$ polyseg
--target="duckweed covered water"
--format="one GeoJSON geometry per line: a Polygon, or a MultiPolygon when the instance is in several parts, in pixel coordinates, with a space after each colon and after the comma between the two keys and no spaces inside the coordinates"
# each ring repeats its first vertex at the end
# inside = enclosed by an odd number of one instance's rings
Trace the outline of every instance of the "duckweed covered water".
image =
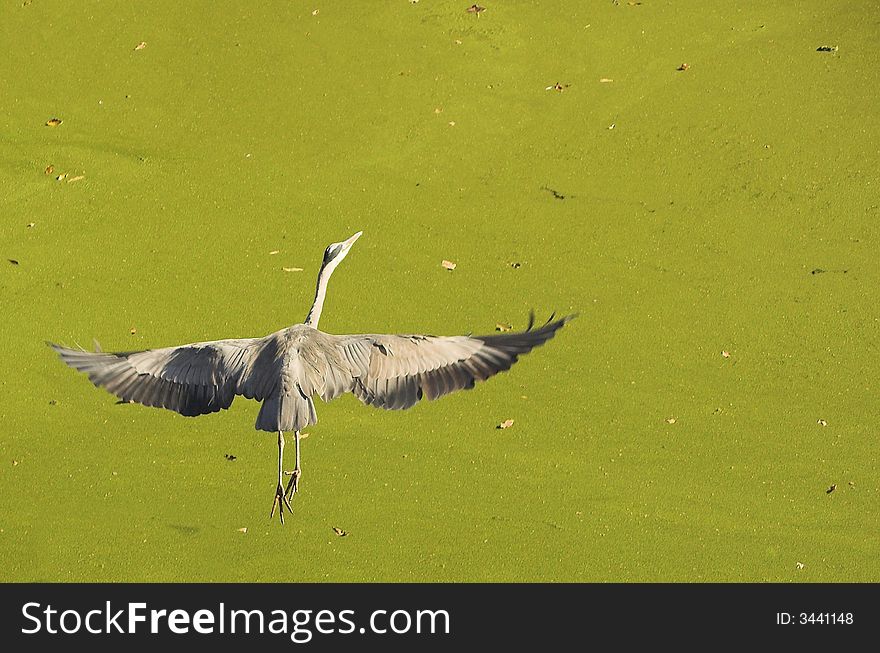
{"type": "Polygon", "coordinates": [[[561,9],[535,2],[494,2],[478,15],[466,12],[467,2],[299,3],[58,2],[6,2],[0,11],[0,172],[0,284],[3,363],[0,369],[0,566],[6,581],[878,581],[880,565],[877,422],[878,316],[878,26],[870,8],[854,3],[574,2],[561,9]],[[222,338],[258,336],[305,319],[323,247],[359,230],[365,233],[335,275],[321,324],[329,332],[491,333],[497,323],[523,327],[529,310],[581,314],[551,342],[480,388],[403,412],[373,411],[349,396],[318,408],[320,420],[304,442],[302,491],[284,528],[267,518],[274,488],[275,441],[252,429],[258,405],[239,398],[228,412],[196,418],[122,404],[59,362],[44,340],[122,351],[222,338]]]}

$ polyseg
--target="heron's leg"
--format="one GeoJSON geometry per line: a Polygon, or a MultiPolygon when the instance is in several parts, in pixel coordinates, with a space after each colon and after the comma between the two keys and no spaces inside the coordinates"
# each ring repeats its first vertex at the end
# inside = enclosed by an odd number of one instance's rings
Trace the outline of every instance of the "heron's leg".
{"type": "Polygon", "coordinates": [[[285,494],[284,487],[282,483],[283,473],[283,463],[284,439],[283,431],[279,430],[278,435],[278,482],[275,496],[270,514],[270,518],[273,516],[277,506],[279,511],[279,515],[282,525],[284,522],[283,512],[285,507],[292,513],[292,508],[285,494]]]}
{"type": "Polygon", "coordinates": [[[298,482],[301,475],[300,460],[300,433],[297,429],[295,432],[295,455],[296,461],[294,470],[290,474],[291,477],[288,483],[285,493],[285,499],[291,499],[298,489],[298,482]]]}

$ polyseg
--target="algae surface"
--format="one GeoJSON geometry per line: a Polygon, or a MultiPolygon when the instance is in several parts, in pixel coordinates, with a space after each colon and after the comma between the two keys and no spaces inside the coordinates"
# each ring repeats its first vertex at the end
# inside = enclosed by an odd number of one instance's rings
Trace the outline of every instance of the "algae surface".
{"type": "Polygon", "coordinates": [[[35,0],[0,7],[0,172],[0,285],[3,364],[0,368],[0,566],[9,581],[879,581],[877,421],[878,316],[878,23],[870,8],[852,1],[796,4],[693,2],[496,2],[475,16],[465,2],[301,3],[54,2],[35,0]],[[305,318],[323,248],[359,230],[365,233],[334,276],[320,326],[330,332],[482,333],[501,323],[522,327],[529,310],[581,314],[553,340],[486,385],[399,413],[372,410],[349,396],[318,408],[320,421],[304,442],[302,491],[285,528],[268,520],[276,452],[273,436],[252,430],[258,406],[239,397],[228,412],[193,419],[116,401],[59,362],[44,340],[124,351],[222,338],[260,336],[305,318]]]}

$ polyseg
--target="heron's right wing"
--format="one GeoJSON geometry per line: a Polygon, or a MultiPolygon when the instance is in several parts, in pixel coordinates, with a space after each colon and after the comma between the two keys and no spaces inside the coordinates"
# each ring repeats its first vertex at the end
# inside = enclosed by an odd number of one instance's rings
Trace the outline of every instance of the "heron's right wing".
{"type": "MultiPolygon", "coordinates": [[[[341,353],[341,358],[351,371],[352,379],[347,388],[366,404],[387,409],[407,409],[424,397],[431,400],[457,390],[472,388],[475,384],[509,368],[522,356],[551,338],[573,315],[550,322],[539,328],[516,333],[504,333],[485,336],[462,336],[442,337],[415,335],[369,335],[331,336],[341,353]]],[[[327,384],[329,391],[321,395],[326,399],[331,399],[338,394],[343,384],[327,384]]]]}
{"type": "Polygon", "coordinates": [[[276,376],[270,373],[276,359],[277,341],[269,338],[224,340],[186,345],[177,347],[122,353],[89,352],[71,349],[49,343],[67,365],[87,374],[95,385],[106,389],[124,401],[131,401],[150,406],[166,408],[188,416],[217,412],[230,406],[236,394],[261,399],[271,393],[276,376]]]}

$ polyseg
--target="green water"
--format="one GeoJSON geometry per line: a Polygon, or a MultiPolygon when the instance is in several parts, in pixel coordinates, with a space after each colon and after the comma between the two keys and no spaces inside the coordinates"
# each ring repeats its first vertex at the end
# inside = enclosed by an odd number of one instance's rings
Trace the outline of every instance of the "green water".
{"type": "Polygon", "coordinates": [[[0,565],[3,581],[880,581],[878,453],[878,186],[880,22],[873,7],[857,2],[584,2],[490,2],[479,16],[464,11],[469,2],[190,2],[15,2],[0,7],[0,327],[3,361],[0,371],[0,565]],[[486,333],[500,322],[523,326],[529,310],[581,313],[557,338],[480,388],[403,412],[375,411],[349,396],[318,408],[320,420],[304,442],[301,492],[285,527],[269,520],[276,452],[272,435],[253,431],[258,404],[239,398],[228,412],[195,418],[122,404],[59,362],[45,340],[118,351],[264,334],[305,319],[323,247],[359,230],[365,232],[334,276],[320,326],[330,332],[486,333]]]}

